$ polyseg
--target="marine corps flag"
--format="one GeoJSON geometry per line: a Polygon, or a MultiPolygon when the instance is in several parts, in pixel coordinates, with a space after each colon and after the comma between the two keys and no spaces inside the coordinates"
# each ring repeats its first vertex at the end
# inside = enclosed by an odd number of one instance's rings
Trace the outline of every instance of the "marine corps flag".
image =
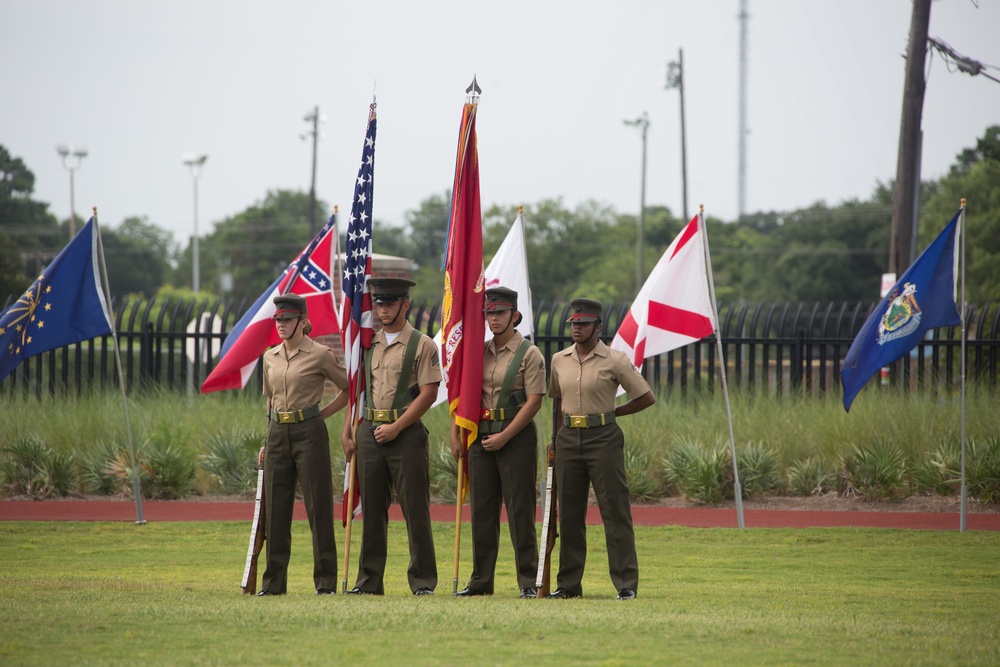
{"type": "Polygon", "coordinates": [[[849,411],[851,404],[864,385],[881,367],[886,366],[909,353],[921,341],[928,330],[938,327],[961,324],[962,320],[956,304],[956,287],[959,264],[958,257],[964,212],[963,207],[934,241],[907,270],[870,315],[852,344],[842,364],[841,377],[844,390],[844,411],[849,411]]]}
{"type": "Polygon", "coordinates": [[[475,122],[479,96],[473,94],[464,106],[461,121],[444,265],[445,273],[442,338],[442,373],[448,389],[449,411],[456,424],[468,432],[467,447],[477,438],[481,398],[485,328],[483,312],[484,300],[483,248],[478,161],[475,122]]]}

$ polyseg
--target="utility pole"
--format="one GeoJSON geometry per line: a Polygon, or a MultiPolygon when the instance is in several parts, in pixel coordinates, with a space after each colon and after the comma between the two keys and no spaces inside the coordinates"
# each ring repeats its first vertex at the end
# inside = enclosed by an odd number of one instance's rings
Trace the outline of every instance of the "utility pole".
{"type": "Polygon", "coordinates": [[[643,263],[643,242],[645,207],[646,185],[647,143],[647,138],[649,123],[648,115],[645,111],[642,116],[634,120],[624,120],[625,125],[637,127],[641,130],[642,148],[642,161],[641,172],[640,205],[637,232],[637,241],[636,286],[636,295],[641,288],[644,276],[643,263]]]}
{"type": "Polygon", "coordinates": [[[316,205],[316,194],[315,190],[317,158],[317,145],[319,136],[318,125],[321,119],[318,106],[315,106],[313,110],[303,117],[306,122],[311,124],[311,129],[299,136],[304,140],[310,137],[312,138],[312,162],[310,196],[309,200],[308,217],[310,233],[310,238],[314,236],[318,230],[316,223],[315,209],[316,205]]]}
{"type": "Polygon", "coordinates": [[[680,106],[681,140],[682,184],[683,223],[689,221],[688,212],[686,157],[686,138],[684,92],[684,86],[683,49],[679,49],[679,61],[668,63],[667,76],[665,89],[669,90],[675,88],[679,88],[680,106]]]}
{"type": "Polygon", "coordinates": [[[913,5],[906,62],[901,123],[899,140],[896,177],[893,192],[893,211],[890,240],[889,272],[902,275],[909,263],[917,214],[916,189],[920,179],[919,162],[922,108],[925,90],[924,68],[926,59],[931,0],[913,0],[913,5]]]}
{"type": "Polygon", "coordinates": [[[749,17],[748,8],[748,0],[741,0],[739,17],[740,23],[740,32],[739,53],[740,57],[739,78],[739,108],[738,131],[738,216],[741,220],[746,212],[746,147],[747,125],[746,119],[747,113],[747,80],[748,26],[749,17]]]}

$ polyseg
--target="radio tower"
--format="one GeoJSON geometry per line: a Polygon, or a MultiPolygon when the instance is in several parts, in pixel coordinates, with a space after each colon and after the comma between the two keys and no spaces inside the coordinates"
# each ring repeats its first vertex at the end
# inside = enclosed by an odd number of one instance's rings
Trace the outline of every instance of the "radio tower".
{"type": "Polygon", "coordinates": [[[746,143],[747,129],[746,125],[747,111],[747,59],[748,39],[747,35],[749,15],[747,9],[749,0],[741,0],[739,17],[740,23],[740,54],[739,87],[738,152],[738,216],[741,220],[746,212],[746,143]]]}

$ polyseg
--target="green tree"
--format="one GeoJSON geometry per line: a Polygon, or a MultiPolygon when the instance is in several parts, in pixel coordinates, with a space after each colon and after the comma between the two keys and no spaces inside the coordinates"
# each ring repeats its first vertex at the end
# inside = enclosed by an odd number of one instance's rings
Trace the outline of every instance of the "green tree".
{"type": "Polygon", "coordinates": [[[125,219],[117,230],[102,229],[102,239],[108,273],[108,279],[113,297],[131,293],[141,293],[150,298],[164,283],[169,267],[169,262],[175,253],[175,244],[170,233],[155,226],[144,216],[136,216],[125,219]]]}
{"type": "MultiPolygon", "coordinates": [[[[309,194],[299,191],[275,190],[269,192],[265,198],[244,211],[216,224],[214,230],[200,245],[200,273],[203,290],[221,293],[221,275],[226,272],[231,278],[232,290],[229,297],[256,299],[289,264],[311,239],[308,216],[309,194]]],[[[175,273],[179,285],[191,286],[191,246],[182,253],[175,273]]],[[[317,201],[318,211],[330,211],[325,203],[317,201]]]]}
{"type": "Polygon", "coordinates": [[[939,181],[935,193],[921,208],[919,221],[918,252],[931,243],[958,210],[962,198],[967,199],[966,226],[966,298],[970,303],[983,304],[1000,302],[1000,273],[996,270],[1000,262],[1000,159],[1000,126],[992,126],[986,130],[975,149],[964,149],[957,159],[962,168],[953,168],[948,175],[939,181]]]}
{"type": "Polygon", "coordinates": [[[32,200],[35,178],[22,159],[12,156],[5,146],[0,145],[0,248],[0,301],[5,301],[7,296],[19,297],[30,284],[30,276],[39,274],[68,242],[67,232],[60,230],[56,219],[48,210],[48,204],[32,200]]]}

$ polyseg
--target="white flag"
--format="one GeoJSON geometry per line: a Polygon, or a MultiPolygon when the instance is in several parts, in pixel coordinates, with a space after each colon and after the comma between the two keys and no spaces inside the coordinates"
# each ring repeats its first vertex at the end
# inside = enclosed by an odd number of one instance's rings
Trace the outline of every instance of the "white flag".
{"type": "Polygon", "coordinates": [[[701,217],[697,215],[684,227],[665,252],[647,279],[618,330],[611,344],[612,348],[626,352],[638,368],[647,357],[655,356],[697,341],[714,333],[718,328],[711,300],[701,217]]]}
{"type": "MultiPolygon", "coordinates": [[[[519,213],[507,235],[489,264],[484,271],[486,289],[502,286],[518,292],[518,310],[522,315],[522,320],[515,329],[527,338],[534,334],[533,313],[526,260],[525,239],[522,214],[519,213]]],[[[433,406],[447,400],[447,386],[442,382],[439,387],[438,396],[433,406]]],[[[441,340],[441,331],[434,336],[440,352],[441,340]]],[[[487,326],[486,331],[486,341],[493,336],[487,326]]]]}

